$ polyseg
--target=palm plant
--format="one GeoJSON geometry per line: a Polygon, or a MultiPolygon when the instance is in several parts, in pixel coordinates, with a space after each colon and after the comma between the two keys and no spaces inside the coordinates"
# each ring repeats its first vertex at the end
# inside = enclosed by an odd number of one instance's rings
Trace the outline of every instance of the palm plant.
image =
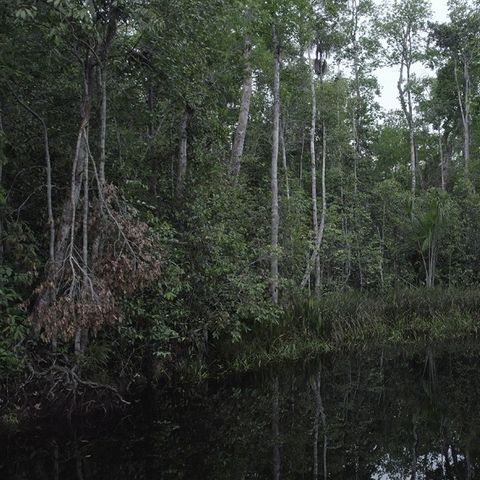
{"type": "Polygon", "coordinates": [[[414,212],[412,216],[412,220],[415,232],[419,252],[421,256],[425,274],[425,285],[430,288],[434,286],[437,261],[438,255],[439,241],[444,230],[447,210],[447,205],[448,201],[447,194],[435,188],[431,188],[427,193],[423,207],[420,212],[414,212]]]}

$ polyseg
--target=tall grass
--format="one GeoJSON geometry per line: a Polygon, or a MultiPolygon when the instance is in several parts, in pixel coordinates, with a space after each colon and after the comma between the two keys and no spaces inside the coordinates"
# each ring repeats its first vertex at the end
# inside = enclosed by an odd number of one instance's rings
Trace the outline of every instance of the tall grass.
{"type": "Polygon", "coordinates": [[[330,294],[318,299],[297,297],[287,306],[276,324],[267,328],[258,324],[245,341],[234,363],[235,368],[244,370],[272,362],[303,358],[323,352],[348,348],[381,344],[403,346],[411,344],[424,344],[446,342],[456,342],[463,338],[476,338],[480,325],[480,290],[440,289],[410,289],[370,293],[355,291],[330,294]]]}

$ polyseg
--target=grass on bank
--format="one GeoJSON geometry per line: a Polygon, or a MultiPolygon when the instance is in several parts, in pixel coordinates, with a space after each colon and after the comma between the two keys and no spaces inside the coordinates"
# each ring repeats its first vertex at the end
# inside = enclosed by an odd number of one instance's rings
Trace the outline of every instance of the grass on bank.
{"type": "Polygon", "coordinates": [[[267,328],[257,325],[244,340],[241,348],[232,361],[233,370],[244,371],[264,366],[270,363],[305,358],[323,353],[361,347],[381,345],[399,347],[445,343],[467,338],[476,338],[480,327],[480,290],[440,289],[411,289],[376,293],[356,292],[346,292],[326,295],[320,299],[296,298],[274,326],[267,328]]]}

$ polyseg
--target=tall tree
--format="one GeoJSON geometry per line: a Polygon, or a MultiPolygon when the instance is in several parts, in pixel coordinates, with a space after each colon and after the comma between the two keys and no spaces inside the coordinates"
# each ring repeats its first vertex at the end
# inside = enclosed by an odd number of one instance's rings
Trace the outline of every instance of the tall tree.
{"type": "MultiPolygon", "coordinates": [[[[241,166],[241,160],[243,153],[249,115],[251,98],[253,90],[253,72],[251,62],[252,41],[250,35],[246,35],[244,45],[244,59],[245,67],[244,78],[241,101],[238,120],[235,132],[232,150],[232,163],[233,173],[236,178],[239,175],[241,166]]],[[[247,12],[247,16],[251,16],[251,12],[247,12]]]]}
{"type": "Polygon", "coordinates": [[[449,2],[451,23],[445,24],[431,24],[433,37],[447,61],[451,62],[463,134],[463,152],[465,173],[468,174],[470,161],[472,110],[472,97],[479,80],[479,74],[476,62],[480,49],[480,41],[478,35],[480,27],[480,13],[477,7],[467,0],[457,0],[449,2]]]}
{"type": "Polygon", "coordinates": [[[417,183],[417,153],[415,123],[415,114],[412,91],[413,85],[413,74],[412,69],[415,63],[421,59],[425,42],[425,37],[424,33],[426,21],[429,15],[429,3],[425,0],[410,0],[402,1],[394,0],[387,13],[382,20],[381,25],[383,33],[388,44],[387,60],[389,65],[400,67],[397,85],[402,111],[408,127],[410,151],[411,188],[413,194],[415,194],[417,183]]]}
{"type": "Polygon", "coordinates": [[[272,136],[271,184],[271,257],[270,261],[271,273],[271,295],[273,303],[277,304],[279,297],[279,257],[278,253],[279,247],[279,225],[280,221],[279,214],[278,166],[280,122],[280,79],[281,57],[281,47],[276,25],[274,24],[272,30],[273,66],[273,113],[272,136]]]}

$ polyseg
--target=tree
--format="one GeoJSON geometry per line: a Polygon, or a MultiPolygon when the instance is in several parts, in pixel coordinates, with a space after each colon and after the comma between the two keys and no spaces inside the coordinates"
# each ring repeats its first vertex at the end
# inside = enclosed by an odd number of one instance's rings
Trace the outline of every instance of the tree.
{"type": "MultiPolygon", "coordinates": [[[[244,63],[245,65],[244,80],[242,88],[242,94],[238,120],[233,141],[232,154],[232,167],[234,176],[237,178],[240,172],[241,162],[244,146],[249,115],[251,98],[253,90],[253,71],[251,63],[251,58],[252,44],[251,33],[245,34],[244,47],[244,63]]],[[[247,10],[245,13],[246,20],[250,20],[252,14],[251,10],[247,10]]]]}
{"type": "Polygon", "coordinates": [[[480,12],[466,0],[450,1],[450,10],[451,24],[431,24],[432,35],[447,61],[453,65],[453,74],[463,133],[463,152],[465,172],[468,176],[470,162],[472,94],[475,90],[474,82],[478,85],[478,74],[475,70],[475,62],[480,50],[480,44],[477,33],[480,26],[480,12]]]}
{"type": "Polygon", "coordinates": [[[399,65],[399,77],[397,85],[402,111],[408,126],[410,147],[411,191],[415,194],[417,182],[417,158],[415,132],[415,115],[412,97],[412,87],[413,77],[412,68],[415,63],[421,59],[425,42],[425,37],[423,33],[429,13],[429,8],[426,0],[416,0],[398,1],[394,0],[388,12],[381,21],[381,30],[387,42],[389,49],[387,55],[387,61],[389,65],[399,65]]]}

